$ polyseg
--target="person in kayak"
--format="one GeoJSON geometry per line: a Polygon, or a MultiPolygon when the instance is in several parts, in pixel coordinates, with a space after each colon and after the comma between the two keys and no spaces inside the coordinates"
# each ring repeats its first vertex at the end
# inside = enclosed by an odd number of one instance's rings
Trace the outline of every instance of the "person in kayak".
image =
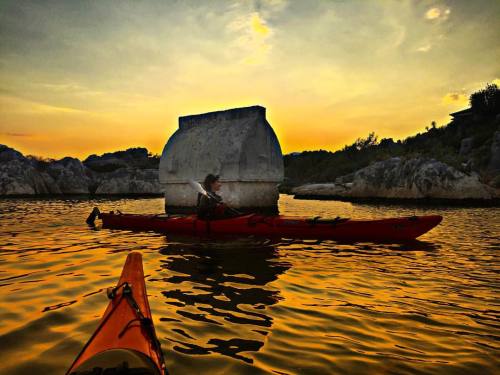
{"type": "Polygon", "coordinates": [[[221,187],[221,183],[218,175],[208,174],[204,180],[203,187],[209,195],[204,195],[198,192],[197,211],[197,215],[199,219],[207,220],[227,218],[237,216],[239,213],[235,210],[230,208],[222,202],[222,197],[217,194],[221,187]]]}

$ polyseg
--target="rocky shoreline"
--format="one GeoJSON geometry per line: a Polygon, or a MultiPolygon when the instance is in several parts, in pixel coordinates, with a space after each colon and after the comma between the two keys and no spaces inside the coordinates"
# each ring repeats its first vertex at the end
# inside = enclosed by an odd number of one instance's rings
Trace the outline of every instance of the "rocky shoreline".
{"type": "Polygon", "coordinates": [[[484,184],[476,172],[464,173],[446,164],[433,159],[420,158],[404,158],[397,157],[374,163],[351,174],[337,178],[333,183],[307,184],[295,188],[291,191],[297,199],[329,199],[371,202],[424,202],[432,204],[475,204],[482,203],[487,205],[497,204],[500,197],[500,189],[484,184]]]}
{"type": "MultiPolygon", "coordinates": [[[[19,151],[0,144],[0,197],[19,198],[39,197],[54,198],[62,196],[69,196],[73,198],[150,197],[159,197],[163,194],[158,178],[158,158],[151,156],[145,148],[135,148],[97,156],[93,155],[82,161],[69,157],[58,160],[47,160],[22,155],[19,151]]],[[[385,204],[467,206],[500,206],[500,188],[482,182],[479,175],[473,171],[466,173],[435,159],[419,157],[414,158],[394,157],[386,160],[376,162],[353,173],[337,178],[332,183],[305,184],[284,192],[298,199],[336,200],[375,204],[385,204]]]]}
{"type": "Polygon", "coordinates": [[[145,148],[135,148],[124,151],[105,154],[101,156],[93,155],[82,162],[78,159],[69,157],[58,160],[47,160],[31,157],[27,157],[15,150],[4,145],[0,145],[0,196],[11,197],[56,196],[63,195],[80,196],[84,195],[89,196],[138,195],[162,196],[162,191],[158,179],[157,160],[149,155],[145,148]]]}

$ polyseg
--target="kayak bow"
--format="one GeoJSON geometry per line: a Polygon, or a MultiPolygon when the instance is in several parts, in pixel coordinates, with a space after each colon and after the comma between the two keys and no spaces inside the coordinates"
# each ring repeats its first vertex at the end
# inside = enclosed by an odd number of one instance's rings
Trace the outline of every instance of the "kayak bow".
{"type": "Polygon", "coordinates": [[[167,373],[160,344],[157,338],[153,324],[145,286],[141,253],[133,252],[128,255],[118,283],[114,289],[108,290],[108,296],[111,300],[96,330],[77,357],[66,374],[73,375],[130,374],[139,375],[166,375],[167,373]]]}

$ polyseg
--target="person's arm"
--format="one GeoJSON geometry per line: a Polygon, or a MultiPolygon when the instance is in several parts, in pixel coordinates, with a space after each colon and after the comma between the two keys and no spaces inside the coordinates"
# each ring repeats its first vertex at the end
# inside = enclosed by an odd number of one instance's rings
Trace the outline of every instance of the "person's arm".
{"type": "Polygon", "coordinates": [[[214,204],[218,203],[222,203],[222,197],[217,194],[213,192],[208,192],[208,196],[210,200],[212,200],[214,204]]]}

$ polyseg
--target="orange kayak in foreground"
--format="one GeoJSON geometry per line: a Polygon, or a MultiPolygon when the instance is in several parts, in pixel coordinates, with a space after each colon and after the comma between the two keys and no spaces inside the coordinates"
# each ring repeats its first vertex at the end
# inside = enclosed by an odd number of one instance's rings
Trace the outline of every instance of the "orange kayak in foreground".
{"type": "Polygon", "coordinates": [[[141,254],[133,251],[127,257],[121,276],[117,285],[114,289],[108,290],[108,296],[111,300],[95,332],[79,354],[66,374],[72,375],[136,374],[141,375],[166,375],[167,373],[160,344],[157,338],[153,324],[145,286],[141,254]]]}
{"type": "Polygon", "coordinates": [[[180,234],[194,236],[215,236],[219,235],[256,236],[271,238],[307,239],[349,241],[372,241],[377,242],[413,240],[427,232],[436,226],[442,221],[442,217],[438,215],[405,217],[369,220],[363,220],[343,218],[328,219],[295,217],[283,216],[267,216],[251,214],[230,218],[206,221],[198,219],[196,215],[180,216],[150,215],[140,215],[116,213],[100,213],[97,208],[93,213],[102,220],[104,228],[115,229],[124,229],[140,231],[152,231],[170,234],[180,234]]]}

